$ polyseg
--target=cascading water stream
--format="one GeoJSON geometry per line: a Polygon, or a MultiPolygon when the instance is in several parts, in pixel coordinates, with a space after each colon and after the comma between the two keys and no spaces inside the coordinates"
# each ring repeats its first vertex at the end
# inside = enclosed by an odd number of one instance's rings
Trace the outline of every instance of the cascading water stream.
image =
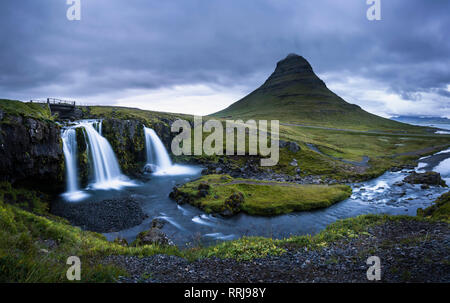
{"type": "Polygon", "coordinates": [[[80,191],[79,189],[77,173],[77,165],[76,161],[77,157],[77,148],[76,133],[74,128],[69,128],[64,130],[62,135],[63,147],[63,151],[65,159],[67,187],[67,191],[64,195],[66,199],[72,201],[76,201],[82,199],[87,196],[87,195],[80,191]]]}
{"type": "Polygon", "coordinates": [[[146,142],[147,161],[147,165],[151,167],[154,175],[176,175],[191,174],[195,173],[195,169],[191,167],[179,165],[173,165],[169,155],[167,151],[159,137],[154,130],[150,128],[144,127],[145,138],[146,142]]]}
{"type": "Polygon", "coordinates": [[[111,147],[108,141],[103,137],[96,131],[91,123],[83,123],[79,125],[85,129],[92,158],[93,162],[95,184],[100,185],[112,180],[121,176],[120,169],[117,160],[111,147]]]}
{"type": "Polygon", "coordinates": [[[154,164],[160,170],[165,170],[169,169],[172,165],[170,158],[162,142],[154,130],[146,127],[144,127],[145,136],[146,138],[147,160],[147,164],[154,164]]]}
{"type": "Polygon", "coordinates": [[[86,143],[89,148],[90,161],[92,162],[93,174],[93,182],[89,187],[95,189],[119,189],[123,186],[131,186],[136,185],[122,174],[119,165],[112,148],[107,139],[100,135],[102,121],[82,121],[64,131],[62,136],[63,140],[63,145],[66,167],[67,187],[67,191],[64,195],[66,199],[71,201],[80,200],[88,195],[78,189],[77,162],[77,150],[76,133],[75,128],[83,128],[85,131],[86,143]]]}
{"type": "MultiPolygon", "coordinates": [[[[94,127],[92,122],[83,122],[78,125],[78,127],[83,127],[86,133],[90,154],[92,159],[94,174],[94,182],[91,186],[96,189],[117,189],[123,186],[128,186],[133,185],[126,176],[122,175],[118,162],[110,144],[107,139],[100,135],[98,131],[94,127]]],[[[101,122],[95,126],[101,131],[101,122]]]]}
{"type": "Polygon", "coordinates": [[[76,152],[77,146],[75,129],[70,128],[65,130],[62,135],[63,147],[63,151],[65,158],[66,171],[67,185],[67,192],[76,192],[78,189],[76,161],[76,152]]]}

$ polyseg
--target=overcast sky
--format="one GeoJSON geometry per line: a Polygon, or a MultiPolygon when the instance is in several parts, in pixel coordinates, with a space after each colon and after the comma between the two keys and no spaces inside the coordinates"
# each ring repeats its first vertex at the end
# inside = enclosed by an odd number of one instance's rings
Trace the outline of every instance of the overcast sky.
{"type": "Polygon", "coordinates": [[[291,52],[305,57],[328,87],[349,102],[358,104],[368,111],[385,116],[400,115],[429,115],[450,117],[450,0],[381,0],[381,21],[368,21],[366,17],[367,0],[316,0],[312,1],[270,0],[81,0],[81,21],[68,21],[66,17],[68,6],[65,0],[0,0],[0,98],[27,100],[37,98],[56,97],[74,99],[86,104],[121,105],[161,111],[206,114],[223,109],[261,85],[274,69],[277,62],[291,52]]]}

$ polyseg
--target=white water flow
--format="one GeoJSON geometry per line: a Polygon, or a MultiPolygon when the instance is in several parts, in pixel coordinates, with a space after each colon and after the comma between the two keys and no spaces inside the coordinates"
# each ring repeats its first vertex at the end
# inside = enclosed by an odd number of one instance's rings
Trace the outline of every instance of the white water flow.
{"type": "Polygon", "coordinates": [[[156,165],[158,170],[165,170],[169,169],[172,165],[169,155],[160,139],[153,129],[144,127],[144,129],[146,140],[147,160],[147,164],[151,164],[156,165]]]}
{"type": "Polygon", "coordinates": [[[77,177],[76,156],[76,152],[77,146],[75,129],[66,129],[63,133],[62,137],[63,145],[63,151],[65,158],[66,171],[67,185],[67,192],[74,192],[78,190],[77,177]]]}
{"type": "Polygon", "coordinates": [[[87,195],[82,192],[79,189],[77,174],[77,165],[76,161],[77,157],[77,148],[76,133],[74,128],[69,128],[64,131],[62,135],[63,147],[63,151],[65,159],[67,192],[64,195],[66,199],[72,201],[76,201],[84,198],[87,195]]]}
{"type": "Polygon", "coordinates": [[[191,167],[180,165],[173,165],[169,155],[167,151],[159,137],[154,130],[150,128],[144,127],[145,138],[146,142],[147,164],[151,166],[154,175],[188,175],[196,173],[196,169],[191,167]]]}
{"type": "Polygon", "coordinates": [[[107,140],[102,136],[99,133],[94,127],[92,122],[83,122],[78,125],[84,128],[86,132],[90,154],[92,159],[94,174],[94,182],[91,186],[96,189],[119,189],[121,186],[132,185],[125,176],[121,173],[118,162],[113,151],[111,146],[107,140]]]}

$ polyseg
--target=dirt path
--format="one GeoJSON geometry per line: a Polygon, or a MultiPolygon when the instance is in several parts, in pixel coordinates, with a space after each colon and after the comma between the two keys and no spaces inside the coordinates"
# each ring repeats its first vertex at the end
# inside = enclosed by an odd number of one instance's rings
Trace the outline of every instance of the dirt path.
{"type": "Polygon", "coordinates": [[[353,161],[347,160],[340,158],[334,157],[330,155],[328,155],[322,152],[314,145],[310,143],[306,143],[307,146],[312,150],[320,154],[333,159],[339,161],[356,166],[365,167],[365,168],[369,167],[369,164],[368,163],[370,159],[368,156],[363,156],[361,161],[353,161]]]}
{"type": "Polygon", "coordinates": [[[409,152],[395,154],[390,157],[407,156],[418,156],[431,153],[436,152],[445,148],[449,146],[449,144],[444,144],[442,145],[429,147],[413,151],[409,152]]]}
{"type": "Polygon", "coordinates": [[[260,182],[256,181],[240,180],[234,180],[232,181],[227,183],[219,184],[215,184],[219,186],[224,185],[242,184],[259,185],[278,186],[294,187],[301,186],[301,185],[296,183],[282,182],[260,182]]]}

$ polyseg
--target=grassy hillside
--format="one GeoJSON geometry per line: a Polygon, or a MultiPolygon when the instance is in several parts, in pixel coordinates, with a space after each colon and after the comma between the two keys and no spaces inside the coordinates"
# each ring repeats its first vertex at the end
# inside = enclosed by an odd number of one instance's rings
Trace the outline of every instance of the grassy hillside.
{"type": "MultiPolygon", "coordinates": [[[[288,164],[296,158],[301,171],[300,175],[305,176],[309,174],[340,179],[352,178],[356,180],[373,178],[381,174],[390,167],[409,163],[431,152],[428,148],[436,147],[435,152],[450,144],[449,135],[437,135],[420,133],[426,128],[419,128],[399,123],[414,134],[399,135],[404,129],[389,129],[397,134],[382,134],[326,129],[318,129],[288,125],[280,125],[280,139],[296,142],[300,145],[301,150],[295,153],[290,152],[287,148],[280,149],[280,160],[277,166],[268,168],[278,172],[295,175],[297,168],[288,164]],[[370,158],[367,167],[356,167],[339,159],[358,162],[362,160],[365,155],[370,158]],[[311,149],[311,143],[317,150],[311,149]]],[[[130,119],[137,119],[148,125],[160,120],[169,127],[170,122],[178,118],[192,121],[194,116],[158,112],[122,107],[96,106],[82,107],[87,117],[130,119]]],[[[242,166],[244,159],[237,159],[225,156],[188,156],[172,157],[177,161],[189,161],[195,158],[210,162],[216,162],[220,158],[235,162],[237,166],[242,166]]],[[[226,136],[224,135],[223,147],[226,147],[226,136]]],[[[204,132],[203,141],[210,133],[204,132]]],[[[192,129],[192,140],[194,135],[194,129],[192,129]]],[[[248,141],[245,148],[248,149],[248,141]]],[[[208,120],[205,116],[203,121],[208,120]]]]}
{"type": "Polygon", "coordinates": [[[104,118],[129,119],[133,119],[138,120],[142,122],[147,125],[157,121],[166,120],[172,120],[178,119],[192,120],[192,115],[176,114],[162,112],[158,112],[146,110],[142,110],[137,108],[133,108],[113,106],[82,106],[81,108],[85,116],[91,118],[99,118],[104,119],[104,118]]]}
{"type": "Polygon", "coordinates": [[[28,117],[40,119],[52,119],[50,111],[46,104],[40,104],[27,102],[27,103],[15,100],[0,99],[0,111],[6,114],[15,115],[19,115],[24,117],[28,117]]]}
{"type": "Polygon", "coordinates": [[[363,130],[406,130],[422,132],[422,128],[409,125],[384,118],[368,113],[356,105],[348,103],[327,88],[324,82],[315,75],[310,65],[303,57],[292,54],[277,63],[276,69],[263,85],[242,99],[223,110],[212,115],[216,117],[234,119],[277,119],[283,122],[299,123],[329,127],[336,127],[363,130]]]}

